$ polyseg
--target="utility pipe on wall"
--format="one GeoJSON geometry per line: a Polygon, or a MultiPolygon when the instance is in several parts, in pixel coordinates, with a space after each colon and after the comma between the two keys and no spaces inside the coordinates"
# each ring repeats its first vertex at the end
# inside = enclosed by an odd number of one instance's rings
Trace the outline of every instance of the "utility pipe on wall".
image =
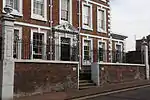
{"type": "Polygon", "coordinates": [[[52,48],[52,38],[53,32],[52,34],[52,29],[53,25],[52,27],[53,23],[53,16],[52,18],[53,14],[52,16],[53,5],[53,1],[51,0],[50,1],[50,6],[49,4],[50,8],[50,26],[51,30],[50,31],[50,38],[49,36],[50,42],[50,60],[52,60],[53,53],[52,48]]]}
{"type": "Polygon", "coordinates": [[[78,25],[79,39],[79,66],[81,71],[81,60],[82,62],[81,55],[81,38],[80,34],[81,28],[81,0],[78,0],[79,3],[78,4],[79,9],[78,7],[79,10],[78,15],[79,20],[78,21],[79,25],[78,25]]]}

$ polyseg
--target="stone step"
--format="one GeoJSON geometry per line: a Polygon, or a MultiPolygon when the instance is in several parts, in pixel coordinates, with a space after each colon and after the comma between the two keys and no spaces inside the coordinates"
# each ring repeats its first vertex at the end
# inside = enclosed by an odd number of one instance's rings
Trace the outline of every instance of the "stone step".
{"type": "Polygon", "coordinates": [[[79,87],[90,86],[95,86],[97,84],[93,83],[81,83],[80,82],[79,87]]]}
{"type": "Polygon", "coordinates": [[[79,80],[79,83],[92,83],[92,80],[79,80]]]}
{"type": "Polygon", "coordinates": [[[79,86],[80,90],[83,89],[91,88],[92,87],[96,86],[95,82],[94,84],[92,80],[79,80],[79,86]]]}
{"type": "Polygon", "coordinates": [[[79,87],[80,90],[92,88],[95,88],[96,86],[97,85],[93,86],[85,86],[79,87]]]}

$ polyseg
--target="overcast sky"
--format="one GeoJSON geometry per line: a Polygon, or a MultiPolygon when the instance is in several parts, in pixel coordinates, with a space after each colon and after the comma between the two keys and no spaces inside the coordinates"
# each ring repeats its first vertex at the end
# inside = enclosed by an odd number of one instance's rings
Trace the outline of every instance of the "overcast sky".
{"type": "Polygon", "coordinates": [[[119,34],[125,35],[129,37],[128,38],[126,42],[126,51],[135,50],[135,36],[137,40],[138,39],[139,39],[150,34],[150,0],[112,0],[111,4],[112,22],[111,24],[112,28],[112,32],[119,34]]]}

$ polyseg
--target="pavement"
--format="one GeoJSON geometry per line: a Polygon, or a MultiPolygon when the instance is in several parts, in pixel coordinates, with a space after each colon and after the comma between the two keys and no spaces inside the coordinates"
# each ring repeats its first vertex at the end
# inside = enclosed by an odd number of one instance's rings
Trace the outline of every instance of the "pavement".
{"type": "MultiPolygon", "coordinates": [[[[125,83],[110,84],[103,86],[96,87],[82,90],[75,90],[63,92],[59,92],[47,93],[39,95],[30,96],[30,97],[14,98],[14,100],[70,100],[75,99],[79,100],[77,99],[87,96],[91,96],[97,94],[106,93],[108,92],[120,90],[130,88],[137,87],[141,86],[150,85],[150,81],[144,80],[136,80],[138,81],[124,82],[125,83]]],[[[132,100],[136,100],[138,99],[134,99],[132,100]]]]}
{"type": "Polygon", "coordinates": [[[148,87],[142,88],[128,91],[124,92],[121,92],[107,95],[101,96],[97,96],[92,98],[86,99],[84,100],[150,100],[150,94],[149,96],[150,90],[150,86],[148,87]]]}

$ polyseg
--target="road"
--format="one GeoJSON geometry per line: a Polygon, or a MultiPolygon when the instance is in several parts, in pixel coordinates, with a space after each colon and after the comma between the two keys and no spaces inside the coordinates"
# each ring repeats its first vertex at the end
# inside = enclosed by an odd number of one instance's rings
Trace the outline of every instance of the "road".
{"type": "Polygon", "coordinates": [[[143,88],[130,91],[122,92],[108,95],[104,96],[100,96],[88,99],[85,100],[150,100],[150,87],[145,87],[147,88],[143,88]]]}

